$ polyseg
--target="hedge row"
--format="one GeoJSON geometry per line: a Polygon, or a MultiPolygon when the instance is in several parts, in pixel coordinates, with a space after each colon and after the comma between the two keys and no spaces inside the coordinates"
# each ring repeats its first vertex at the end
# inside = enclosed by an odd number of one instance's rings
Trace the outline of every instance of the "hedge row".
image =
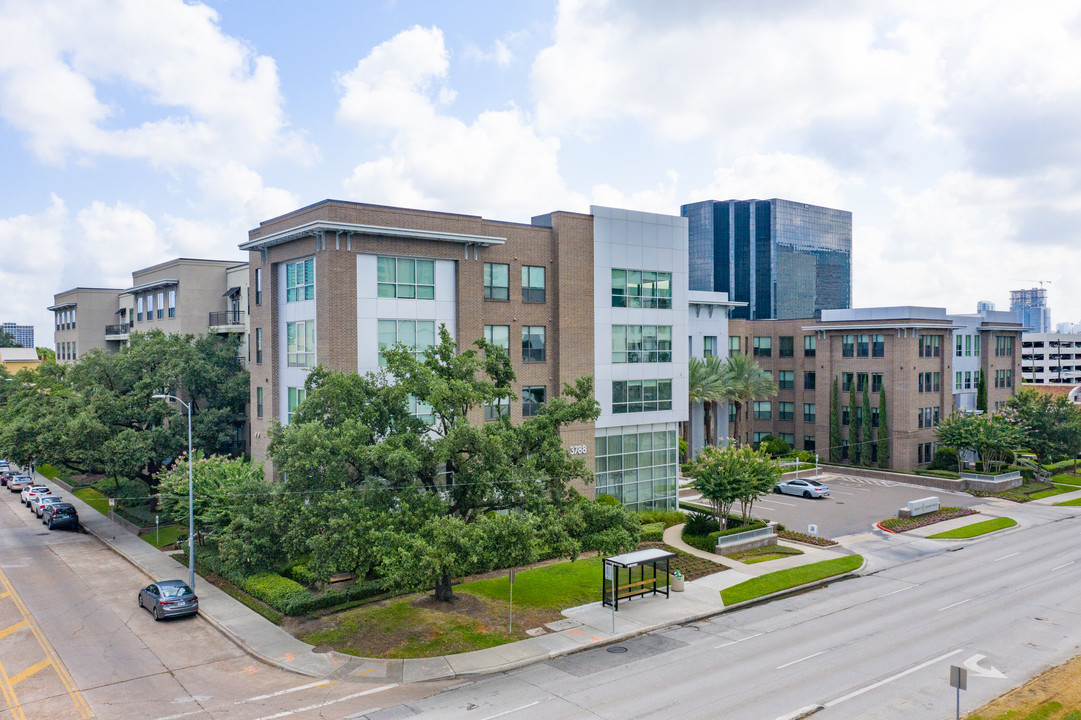
{"type": "Polygon", "coordinates": [[[377,581],[359,582],[340,590],[332,589],[318,595],[313,595],[300,584],[293,580],[271,573],[264,573],[248,578],[242,585],[243,590],[286,615],[295,616],[339,605],[348,602],[370,598],[383,592],[383,584],[377,581]]]}
{"type": "Polygon", "coordinates": [[[637,511],[636,516],[644,526],[660,522],[665,524],[665,528],[684,523],[686,519],[685,514],[677,510],[669,511],[655,510],[637,511]]]}
{"type": "Polygon", "coordinates": [[[640,542],[654,542],[663,540],[663,535],[666,527],[664,522],[655,522],[657,523],[644,524],[641,529],[640,542]]]}

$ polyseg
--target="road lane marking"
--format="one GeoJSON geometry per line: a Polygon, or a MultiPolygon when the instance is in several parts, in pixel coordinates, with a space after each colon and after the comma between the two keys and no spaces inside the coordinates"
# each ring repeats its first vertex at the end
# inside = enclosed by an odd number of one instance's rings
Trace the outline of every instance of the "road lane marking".
{"type": "Polygon", "coordinates": [[[201,709],[198,710],[190,711],[183,713],[162,717],[155,719],[158,720],[177,720],[180,718],[186,717],[197,714],[206,714],[208,711],[201,709]]]}
{"type": "Polygon", "coordinates": [[[824,707],[829,708],[882,686],[941,661],[951,657],[963,651],[963,649],[958,649],[930,660],[860,689],[824,704],[824,707]]]}
{"type": "Polygon", "coordinates": [[[492,715],[486,717],[482,720],[493,720],[496,718],[502,717],[521,710],[540,704],[539,700],[528,704],[492,715]]]}
{"type": "Polygon", "coordinates": [[[960,605],[969,602],[975,598],[968,598],[966,599],[952,604],[939,609],[938,612],[940,612],[960,605]]]}
{"type": "Polygon", "coordinates": [[[325,680],[315,682],[305,685],[278,691],[263,695],[257,696],[233,702],[235,705],[267,699],[291,693],[330,685],[338,683],[340,681],[325,680]]]}
{"type": "Polygon", "coordinates": [[[344,697],[296,709],[258,718],[255,720],[276,720],[280,718],[322,708],[334,704],[364,696],[392,689],[398,687],[398,683],[393,683],[346,696],[344,697]]]}
{"type": "Polygon", "coordinates": [[[8,685],[13,686],[42,670],[52,665],[52,658],[44,658],[18,673],[8,677],[8,685]]]}
{"type": "Polygon", "coordinates": [[[714,649],[720,649],[726,647],[752,639],[760,636],[765,633],[758,633],[753,635],[716,646],[714,649]]]}
{"type": "Polygon", "coordinates": [[[892,591],[883,595],[879,596],[879,598],[883,598],[909,590],[916,586],[910,585],[894,591],[892,591]]]}
{"type": "Polygon", "coordinates": [[[1055,571],[1059,569],[1063,568],[1075,563],[1075,561],[1072,561],[1065,563],[1056,567],[1052,568],[1051,571],[1055,571]]]}
{"type": "Polygon", "coordinates": [[[788,503],[775,500],[760,500],[758,505],[765,505],[769,506],[776,505],[780,505],[790,507],[797,507],[797,505],[793,503],[788,503]]]}
{"type": "Polygon", "coordinates": [[[22,629],[29,626],[28,625],[27,621],[24,619],[3,630],[0,630],[0,639],[4,638],[12,633],[22,629]]]}
{"type": "Polygon", "coordinates": [[[993,562],[997,562],[1020,554],[1020,552],[1016,552],[1000,557],[993,561],[993,562]]]}
{"type": "Polygon", "coordinates": [[[790,666],[804,661],[818,656],[823,654],[827,651],[821,651],[811,655],[798,659],[777,667],[776,669],[780,670],[790,666]]]}

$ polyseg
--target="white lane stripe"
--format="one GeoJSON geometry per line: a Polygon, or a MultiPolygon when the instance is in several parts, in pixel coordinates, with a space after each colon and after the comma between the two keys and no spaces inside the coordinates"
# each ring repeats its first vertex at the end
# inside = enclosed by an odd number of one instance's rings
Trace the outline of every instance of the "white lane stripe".
{"type": "Polygon", "coordinates": [[[890,592],[878,597],[882,598],[886,597],[906,591],[912,589],[915,585],[910,585],[890,592]]]}
{"type": "Polygon", "coordinates": [[[1014,552],[1016,553],[1009,554],[996,559],[992,562],[997,562],[1020,554],[1020,552],[1014,552]]]}
{"type": "Polygon", "coordinates": [[[778,505],[790,507],[796,507],[797,505],[793,503],[787,503],[771,499],[769,500],[759,500],[758,503],[760,505],[764,505],[769,506],[778,505]]]}
{"type": "Polygon", "coordinates": [[[825,653],[827,651],[821,651],[811,655],[798,659],[777,667],[778,670],[783,669],[790,666],[804,661],[818,656],[825,653]]]}
{"type": "Polygon", "coordinates": [[[753,635],[733,641],[716,646],[714,649],[720,649],[726,647],[752,639],[760,636],[765,633],[758,633],[753,635]]]}
{"type": "Polygon", "coordinates": [[[1071,561],[1064,564],[1058,566],[1051,569],[1051,571],[1054,571],[1068,566],[1072,564],[1076,561],[1071,561]]]}
{"type": "Polygon", "coordinates": [[[968,602],[975,598],[969,598],[952,604],[939,609],[939,612],[955,607],[968,602]]]}
{"type": "Polygon", "coordinates": [[[953,656],[963,651],[963,649],[958,649],[949,653],[942,655],[865,687],[829,702],[825,703],[824,707],[829,708],[889,683],[893,681],[953,656]]]}
{"type": "Polygon", "coordinates": [[[528,704],[492,715],[486,717],[482,720],[493,720],[496,718],[502,717],[507,715],[539,704],[541,701],[538,700],[528,704]]]}
{"type": "Polygon", "coordinates": [[[236,701],[235,705],[267,699],[295,692],[337,683],[338,681],[323,680],[304,685],[267,694],[236,701]]]}
{"type": "Polygon", "coordinates": [[[199,710],[191,711],[174,715],[161,717],[155,720],[174,720],[192,715],[199,714],[204,714],[208,712],[205,710],[201,709],[199,710]]]}
{"type": "Polygon", "coordinates": [[[346,696],[344,697],[296,709],[258,718],[255,720],[272,720],[326,707],[333,704],[384,691],[398,687],[398,683],[393,683],[346,696]]]}

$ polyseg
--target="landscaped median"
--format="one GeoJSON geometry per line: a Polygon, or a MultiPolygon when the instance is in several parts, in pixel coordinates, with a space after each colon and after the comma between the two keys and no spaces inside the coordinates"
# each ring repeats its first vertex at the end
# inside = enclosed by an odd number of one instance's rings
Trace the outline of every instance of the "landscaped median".
{"type": "Polygon", "coordinates": [[[978,511],[968,508],[945,506],[934,512],[910,518],[888,518],[877,523],[877,527],[887,532],[894,533],[900,533],[905,532],[937,523],[979,513],[978,511]]]}
{"type": "Polygon", "coordinates": [[[928,536],[929,539],[965,539],[975,537],[1018,525],[1016,521],[1007,517],[998,517],[957,528],[928,536]]]}
{"type": "Polygon", "coordinates": [[[852,555],[828,560],[770,573],[732,586],[721,591],[721,597],[725,606],[747,601],[816,581],[851,572],[862,566],[863,560],[861,555],[852,555]]]}

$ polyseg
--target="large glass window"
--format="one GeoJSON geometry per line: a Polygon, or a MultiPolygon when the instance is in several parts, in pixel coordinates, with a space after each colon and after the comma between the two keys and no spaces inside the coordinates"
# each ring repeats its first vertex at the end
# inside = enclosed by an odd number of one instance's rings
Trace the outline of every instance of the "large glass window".
{"type": "Polygon", "coordinates": [[[377,257],[377,292],[379,297],[430,300],[435,297],[434,260],[395,257],[377,257]]]}
{"type": "Polygon", "coordinates": [[[431,405],[417,400],[411,393],[407,399],[407,408],[409,413],[414,416],[423,421],[426,425],[430,426],[434,424],[435,420],[433,409],[431,405]]]}
{"type": "Polygon", "coordinates": [[[676,509],[677,485],[678,439],[673,425],[647,426],[599,429],[595,441],[595,479],[597,495],[609,494],[633,510],[660,509],[676,509]]]}
{"type": "Polygon", "coordinates": [[[546,386],[524,386],[522,389],[522,413],[523,417],[531,417],[536,416],[546,401],[546,386]]]}
{"type": "Polygon", "coordinates": [[[871,336],[871,343],[872,357],[876,357],[879,358],[884,357],[884,352],[885,336],[881,334],[875,334],[871,336]]]}
{"type": "Polygon", "coordinates": [[[287,367],[313,367],[315,363],[315,347],[316,341],[314,320],[291,322],[286,323],[287,347],[287,367]]]}
{"type": "Polygon", "coordinates": [[[286,302],[295,302],[315,299],[314,259],[310,258],[298,262],[286,264],[286,302]]]}
{"type": "Polygon", "coordinates": [[[174,289],[168,291],[168,317],[173,318],[176,314],[176,290],[174,289]]]}
{"type": "Polygon", "coordinates": [[[495,420],[509,416],[509,398],[497,398],[485,402],[484,407],[484,418],[486,421],[495,420]]]}
{"type": "Polygon", "coordinates": [[[794,338],[791,336],[781,336],[779,339],[779,357],[793,357],[794,353],[794,338]]]}
{"type": "Polygon", "coordinates": [[[1005,357],[1012,356],[1013,352],[1014,342],[1013,336],[1004,336],[1000,335],[995,337],[996,345],[995,355],[1005,357]]]}
{"type": "Polygon", "coordinates": [[[542,362],[546,359],[545,344],[545,326],[522,326],[522,359],[526,362],[542,362]]]}
{"type": "Polygon", "coordinates": [[[504,301],[509,300],[509,264],[484,263],[483,270],[483,281],[484,285],[483,296],[485,300],[499,300],[504,301]]]}
{"type": "Polygon", "coordinates": [[[543,303],[546,299],[545,276],[545,268],[542,266],[531,266],[523,265],[521,269],[522,271],[522,298],[523,302],[537,303],[543,303]]]}
{"type": "Polygon", "coordinates": [[[753,401],[753,416],[755,420],[771,419],[772,415],[772,405],[771,401],[753,401]]]}
{"type": "Polygon", "coordinates": [[[794,388],[794,371],[789,371],[781,370],[778,374],[778,389],[790,389],[794,388]]]}
{"type": "Polygon", "coordinates": [[[612,307],[671,309],[672,274],[668,272],[661,272],[625,269],[612,269],[612,307]]]}
{"type": "Polygon", "coordinates": [[[509,333],[510,327],[506,325],[484,325],[484,339],[489,343],[502,347],[509,354],[509,333]]]}
{"type": "Polygon", "coordinates": [[[919,349],[919,356],[928,358],[933,357],[940,357],[941,353],[942,335],[920,335],[918,339],[919,349]]]}
{"type": "Polygon", "coordinates": [[[752,343],[753,349],[753,356],[758,357],[770,357],[772,353],[772,338],[767,336],[768,337],[755,336],[752,343]]]}
{"type": "Polygon", "coordinates": [[[612,363],[650,363],[671,362],[672,334],[672,326],[660,326],[612,325],[612,363]]]}
{"type": "Polygon", "coordinates": [[[413,349],[418,360],[423,359],[424,352],[435,344],[435,321],[393,320],[378,320],[378,345],[380,350],[379,365],[385,366],[386,362],[382,352],[384,348],[400,343],[413,349]]]}
{"type": "Polygon", "coordinates": [[[639,412],[646,412],[672,409],[672,379],[656,379],[649,380],[613,381],[612,386],[612,414],[619,414],[639,412]]]}
{"type": "Polygon", "coordinates": [[[782,401],[778,403],[778,420],[792,420],[794,417],[794,408],[795,406],[793,402],[786,402],[782,401]]]}
{"type": "Polygon", "coordinates": [[[255,339],[256,361],[257,364],[261,364],[263,357],[263,328],[255,328],[255,339]]]}
{"type": "Polygon", "coordinates": [[[816,356],[816,336],[812,335],[804,336],[804,357],[812,357],[816,356]]]}
{"type": "Polygon", "coordinates": [[[296,409],[306,398],[307,390],[303,387],[289,387],[287,392],[288,402],[288,421],[292,422],[296,409]]]}

